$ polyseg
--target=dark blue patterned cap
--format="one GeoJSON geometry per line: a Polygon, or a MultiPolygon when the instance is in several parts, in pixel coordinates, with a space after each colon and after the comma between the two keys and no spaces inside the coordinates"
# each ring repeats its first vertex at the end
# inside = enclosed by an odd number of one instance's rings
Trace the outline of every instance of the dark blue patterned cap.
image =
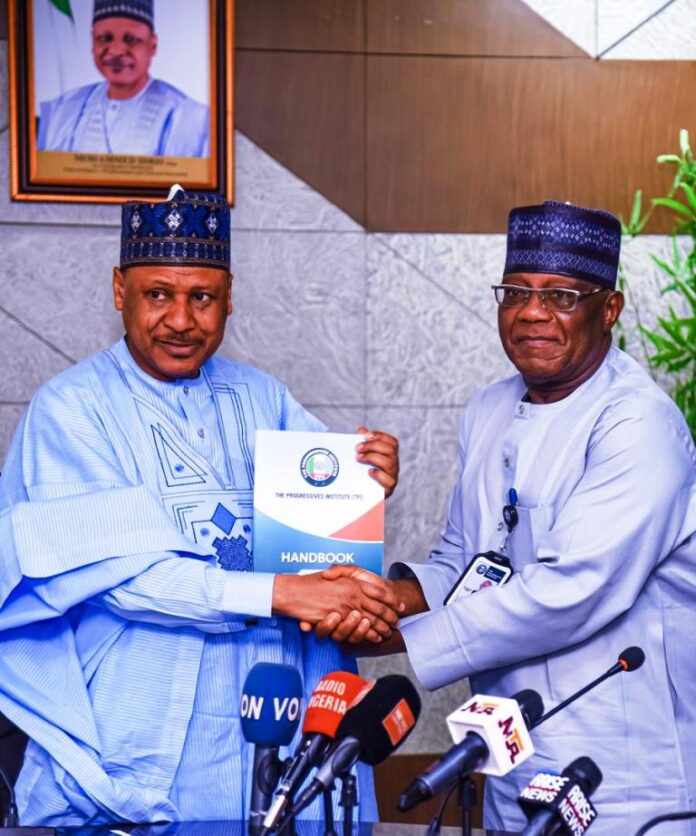
{"type": "Polygon", "coordinates": [[[153,0],[94,0],[93,18],[93,22],[106,18],[115,17],[127,17],[144,23],[148,25],[154,30],[154,19],[153,0]]]}
{"type": "Polygon", "coordinates": [[[229,205],[224,197],[216,193],[184,191],[180,186],[173,186],[167,200],[159,203],[129,202],[122,206],[121,268],[139,265],[183,265],[215,267],[230,271],[230,222],[229,205]]]}
{"type": "Polygon", "coordinates": [[[566,203],[548,201],[541,205],[515,208],[509,214],[507,252],[504,275],[519,273],[539,273],[559,275],[580,279],[613,289],[616,283],[621,243],[621,226],[618,219],[607,211],[585,208],[566,203]]]}

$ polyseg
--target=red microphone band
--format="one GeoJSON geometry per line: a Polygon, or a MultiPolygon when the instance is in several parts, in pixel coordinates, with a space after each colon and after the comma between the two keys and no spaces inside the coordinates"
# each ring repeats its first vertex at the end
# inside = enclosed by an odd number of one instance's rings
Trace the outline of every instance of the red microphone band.
{"type": "Polygon", "coordinates": [[[364,688],[366,681],[358,675],[342,671],[336,671],[324,677],[316,686],[308,702],[302,729],[303,734],[321,734],[334,738],[337,728],[356,695],[364,688]]]}

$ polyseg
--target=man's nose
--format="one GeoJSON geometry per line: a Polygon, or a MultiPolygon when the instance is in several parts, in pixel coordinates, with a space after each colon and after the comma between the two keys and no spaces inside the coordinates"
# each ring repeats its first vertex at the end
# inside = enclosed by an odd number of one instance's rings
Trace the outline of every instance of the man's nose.
{"type": "Polygon", "coordinates": [[[519,315],[524,318],[533,319],[540,319],[547,320],[551,318],[551,314],[542,302],[542,298],[540,292],[536,290],[530,290],[529,298],[519,311],[519,315]]]}
{"type": "Polygon", "coordinates": [[[189,330],[195,325],[195,321],[191,307],[188,300],[183,300],[175,299],[168,305],[164,321],[165,324],[173,330],[180,332],[184,332],[189,330]]]}

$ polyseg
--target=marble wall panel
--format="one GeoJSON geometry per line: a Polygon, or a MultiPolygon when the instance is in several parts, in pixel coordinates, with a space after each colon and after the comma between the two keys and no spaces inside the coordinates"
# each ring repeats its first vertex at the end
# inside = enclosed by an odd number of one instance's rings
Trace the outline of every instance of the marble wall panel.
{"type": "Polygon", "coordinates": [[[495,324],[496,306],[490,285],[502,281],[506,250],[506,235],[456,234],[376,234],[376,238],[385,246],[393,250],[415,269],[463,304],[475,311],[488,321],[495,324]]]}
{"type": "Polygon", "coordinates": [[[499,344],[495,321],[479,313],[473,305],[464,302],[379,239],[370,238],[368,248],[367,386],[369,404],[446,406],[464,404],[476,388],[501,376],[508,366],[499,344]]]}
{"type": "MultiPolygon", "coordinates": [[[[328,430],[332,432],[353,433],[360,427],[366,425],[367,418],[366,409],[362,407],[345,407],[329,405],[315,405],[305,402],[304,405],[327,426],[328,430]]],[[[380,427],[367,427],[371,429],[383,429],[380,427]]]]}
{"type": "Polygon", "coordinates": [[[26,405],[24,404],[6,404],[0,403],[0,473],[4,462],[11,439],[20,417],[26,405]]]}
{"type": "Polygon", "coordinates": [[[3,227],[3,262],[0,277],[0,297],[3,307],[63,353],[66,358],[76,361],[114,342],[121,334],[120,318],[113,308],[111,289],[112,267],[118,261],[119,237],[117,230],[66,226],[11,225],[3,227]]]}
{"type": "MultiPolygon", "coordinates": [[[[231,221],[233,233],[237,230],[269,229],[291,231],[309,230],[338,231],[356,231],[362,228],[346,214],[302,180],[283,166],[241,133],[237,131],[235,149],[236,160],[235,173],[235,206],[231,214],[231,221]]],[[[234,250],[235,241],[233,236],[232,245],[234,250]]]]}
{"type": "MultiPolygon", "coordinates": [[[[640,332],[639,325],[659,333],[658,316],[667,315],[670,305],[685,315],[689,315],[686,305],[678,293],[663,292],[669,283],[669,276],[657,266],[651,257],[653,255],[666,262],[671,262],[672,240],[664,236],[643,236],[623,244],[621,265],[626,281],[625,295],[626,303],[619,325],[615,330],[615,340],[623,338],[627,352],[647,368],[660,385],[669,392],[673,381],[663,371],[650,369],[647,357],[655,352],[651,342],[640,332]]],[[[691,239],[683,239],[679,241],[679,253],[684,257],[691,239]]]]}
{"type": "Polygon", "coordinates": [[[597,5],[603,0],[574,0],[570,2],[566,0],[523,0],[527,5],[590,55],[596,56],[596,13],[597,5]]]}
{"type": "Polygon", "coordinates": [[[458,407],[430,408],[370,406],[367,415],[370,424],[395,435],[400,443],[400,470],[399,485],[387,504],[386,517],[385,568],[396,561],[423,562],[437,542],[445,519],[447,501],[456,477],[458,462],[458,426],[462,410],[458,407]]]}
{"type": "MultiPolygon", "coordinates": [[[[22,403],[28,401],[36,389],[46,380],[71,365],[70,360],[50,346],[40,334],[29,329],[7,313],[0,306],[0,367],[2,371],[2,380],[0,384],[0,402],[22,403]]],[[[1,415],[0,420],[10,420],[12,416],[1,415]]]]}
{"type": "Polygon", "coordinates": [[[614,45],[628,35],[638,29],[650,18],[664,8],[665,4],[664,0],[632,0],[628,3],[623,0],[597,0],[597,53],[603,57],[613,57],[605,53],[614,45]]]}
{"type": "Polygon", "coordinates": [[[365,236],[361,233],[272,233],[238,231],[233,249],[234,296],[236,308],[224,344],[224,351],[242,361],[260,367],[283,380],[299,400],[307,404],[362,405],[365,399],[365,236]]]}
{"type": "MultiPolygon", "coordinates": [[[[696,0],[677,0],[672,4],[661,4],[663,9],[629,36],[603,55],[603,59],[660,60],[682,60],[691,61],[696,59],[696,0]]],[[[617,5],[621,0],[612,0],[617,5]]],[[[606,0],[599,0],[602,5],[606,0]]]]}
{"type": "MultiPolygon", "coordinates": [[[[11,201],[10,196],[10,187],[9,130],[0,133],[0,223],[9,222],[26,225],[31,224],[45,224],[68,225],[76,227],[103,226],[120,226],[120,208],[116,205],[65,203],[48,203],[36,201],[11,201]]],[[[0,94],[0,101],[4,98],[0,94]]]]}

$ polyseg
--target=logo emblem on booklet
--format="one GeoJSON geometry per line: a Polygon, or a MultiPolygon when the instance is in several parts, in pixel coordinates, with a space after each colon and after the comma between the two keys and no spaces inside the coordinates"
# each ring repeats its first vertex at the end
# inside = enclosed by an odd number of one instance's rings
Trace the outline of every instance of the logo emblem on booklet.
{"type": "Polygon", "coordinates": [[[300,466],[301,473],[306,482],[316,487],[324,487],[329,485],[335,481],[339,471],[339,465],[337,457],[331,451],[326,448],[313,448],[304,454],[301,461],[300,466]]]}

